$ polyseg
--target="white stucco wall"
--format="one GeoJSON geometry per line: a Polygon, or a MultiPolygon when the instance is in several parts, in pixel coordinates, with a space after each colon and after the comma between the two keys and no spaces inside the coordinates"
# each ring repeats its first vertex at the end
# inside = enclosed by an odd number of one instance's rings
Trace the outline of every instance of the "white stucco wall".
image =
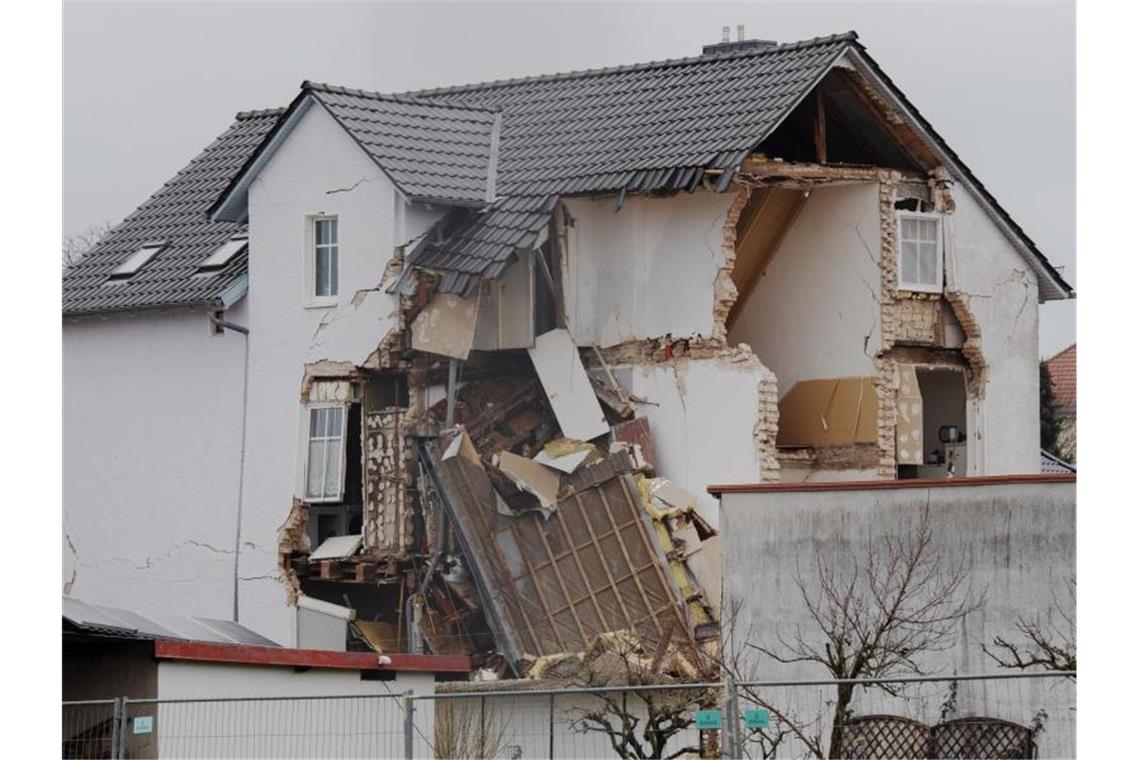
{"type": "MultiPolygon", "coordinates": [[[[154,729],[161,757],[402,757],[404,715],[401,701],[397,696],[409,690],[421,695],[434,692],[434,675],[418,673],[398,673],[393,681],[364,681],[357,670],[311,669],[296,672],[293,668],[175,661],[161,661],[158,667],[158,693],[160,700],[187,700],[244,697],[259,697],[254,701],[212,703],[192,702],[160,704],[155,711],[154,729]],[[304,699],[329,696],[339,699],[304,699]]],[[[418,724],[431,727],[431,701],[417,704],[418,724]]],[[[132,709],[137,713],[148,708],[142,704],[132,709]]]]}
{"type": "MultiPolygon", "coordinates": [[[[981,607],[966,616],[949,649],[918,658],[930,675],[978,675],[1003,672],[981,649],[997,635],[1020,642],[1015,626],[1018,617],[1064,626],[1059,610],[1073,614],[1069,584],[1075,577],[1075,483],[1024,483],[924,488],[723,494],[722,501],[722,556],[726,599],[742,606],[733,632],[755,674],[767,680],[827,679],[827,670],[817,663],[779,663],[744,646],[745,639],[785,654],[778,638],[792,643],[798,627],[807,642],[822,645],[818,626],[812,621],[795,581],[799,572],[810,592],[819,588],[815,573],[817,558],[848,579],[851,556],[865,568],[868,544],[889,535],[912,535],[925,505],[929,507],[932,542],[928,558],[940,557],[944,570],[963,562],[967,574],[962,594],[982,599],[981,607]]],[[[1027,725],[1040,707],[1049,713],[1041,743],[1040,757],[1072,757],[1075,708],[1073,683],[1066,681],[993,681],[959,684],[958,713],[950,717],[989,716],[1027,725]]],[[[908,699],[892,700],[879,691],[856,690],[855,714],[904,714],[929,724],[936,723],[949,687],[946,683],[907,688],[908,699]]],[[[768,689],[766,697],[805,720],[824,712],[823,736],[829,736],[830,712],[826,700],[835,698],[834,686],[768,689]]]]}
{"type": "Polygon", "coordinates": [[[957,210],[947,218],[946,289],[961,291],[969,296],[968,307],[980,326],[982,352],[989,369],[983,398],[968,409],[973,431],[981,431],[981,438],[972,441],[971,452],[982,474],[1037,473],[1040,469],[1039,450],[1038,288],[1036,279],[1024,259],[966,191],[956,186],[953,193],[957,210]]]}
{"type": "MultiPolygon", "coordinates": [[[[63,527],[64,593],[92,603],[156,612],[171,612],[228,619],[232,614],[233,557],[239,477],[241,408],[245,339],[234,331],[213,337],[204,311],[174,310],[100,317],[74,318],[63,321],[63,527]]],[[[235,322],[245,322],[245,304],[241,302],[225,315],[235,322]]]]}
{"type": "Polygon", "coordinates": [[[729,344],[747,343],[766,366],[776,374],[781,398],[799,380],[874,375],[873,358],[880,345],[878,293],[881,285],[878,258],[880,246],[878,182],[814,188],[762,276],[744,302],[729,334],[729,344]]]}
{"type": "Polygon", "coordinates": [[[249,191],[251,292],[248,299],[251,352],[248,446],[242,533],[240,621],[287,645],[293,643],[292,609],[287,606],[277,570],[278,529],[286,519],[298,487],[305,419],[299,397],[306,362],[321,359],[362,362],[393,326],[397,300],[383,291],[371,291],[352,302],[357,291],[377,288],[395,247],[422,233],[441,212],[408,207],[383,173],[321,107],[311,107],[253,183],[249,191]],[[339,221],[339,297],[337,307],[308,308],[304,305],[306,217],[313,214],[337,214],[339,221]]]}
{"type": "Polygon", "coordinates": [[[579,347],[595,344],[602,346],[672,334],[675,338],[711,335],[713,328],[714,280],[723,263],[723,228],[727,212],[735,197],[732,193],[699,192],[663,198],[628,197],[620,211],[615,212],[616,199],[566,199],[565,204],[574,223],[567,230],[568,278],[565,286],[570,333],[579,347]]]}
{"type": "Polygon", "coordinates": [[[637,405],[637,415],[647,417],[656,453],[656,474],[674,481],[699,498],[701,516],[715,527],[719,521],[717,500],[705,490],[711,484],[759,481],[761,473],[761,461],[753,432],[760,412],[760,384],[766,373],[755,359],[748,360],[680,358],[669,362],[615,368],[615,377],[635,395],[649,403],[637,405]]]}

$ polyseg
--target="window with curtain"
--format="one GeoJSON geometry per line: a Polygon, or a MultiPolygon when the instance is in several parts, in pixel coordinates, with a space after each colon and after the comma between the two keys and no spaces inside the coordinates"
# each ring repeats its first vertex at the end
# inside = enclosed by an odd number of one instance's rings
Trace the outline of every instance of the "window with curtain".
{"type": "Polygon", "coordinates": [[[306,501],[316,502],[325,501],[340,501],[343,496],[343,464],[345,444],[345,406],[319,406],[309,408],[308,450],[306,472],[306,501]]]}

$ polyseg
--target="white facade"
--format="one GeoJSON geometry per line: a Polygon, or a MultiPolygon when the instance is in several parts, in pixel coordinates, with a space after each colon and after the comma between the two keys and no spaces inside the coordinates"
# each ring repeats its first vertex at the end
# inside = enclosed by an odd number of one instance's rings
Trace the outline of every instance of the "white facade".
{"type": "MultiPolygon", "coordinates": [[[[171,310],[65,320],[63,330],[63,413],[64,593],[98,604],[230,619],[233,608],[234,553],[241,450],[241,423],[245,338],[234,331],[212,336],[207,316],[201,311],[171,310]]],[[[245,307],[240,303],[226,315],[237,323],[245,320],[245,307]]]]}

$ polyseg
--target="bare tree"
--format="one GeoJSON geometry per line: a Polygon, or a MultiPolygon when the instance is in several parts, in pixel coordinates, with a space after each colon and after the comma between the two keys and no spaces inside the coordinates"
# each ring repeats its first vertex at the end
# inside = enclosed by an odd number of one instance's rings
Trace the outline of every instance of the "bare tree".
{"type": "Polygon", "coordinates": [[[91,225],[78,233],[65,236],[63,240],[62,251],[62,258],[64,269],[75,263],[98,244],[113,227],[108,221],[103,221],[96,224],[91,225]]]}
{"type": "Polygon", "coordinates": [[[1053,602],[1046,616],[1048,622],[1044,625],[1038,620],[1029,620],[1023,617],[1018,617],[1015,627],[1023,638],[1022,642],[1014,643],[1000,636],[994,638],[992,644],[982,644],[987,655],[1002,667],[1023,670],[1038,668],[1051,671],[1077,671],[1076,649],[1075,604],[1076,582],[1074,577],[1068,584],[1068,599],[1066,604],[1061,604],[1054,592],[1053,602]]]}
{"type": "MultiPolygon", "coordinates": [[[[833,564],[818,556],[815,577],[807,580],[797,569],[796,582],[804,607],[813,624],[810,634],[797,627],[790,641],[778,633],[779,649],[748,642],[748,646],[781,663],[819,663],[836,679],[883,678],[906,674],[925,675],[924,656],[954,646],[958,621],[981,606],[981,597],[974,597],[967,585],[967,568],[964,558],[954,565],[935,547],[928,509],[924,509],[913,532],[886,535],[870,542],[862,559],[852,553],[845,562],[833,564]]],[[[838,684],[832,725],[838,728],[850,719],[854,684],[838,684]]],[[[901,692],[899,685],[886,683],[873,687],[895,696],[901,692]]],[[[838,751],[838,743],[832,738],[831,757],[838,751]]]]}
{"type": "MultiPolygon", "coordinates": [[[[594,647],[576,665],[568,684],[580,688],[621,685],[630,687],[620,692],[599,692],[589,697],[592,701],[588,707],[577,707],[572,710],[571,729],[583,733],[600,733],[606,736],[614,752],[621,758],[644,760],[655,759],[664,760],[702,752],[702,747],[686,742],[681,746],[669,746],[674,738],[681,735],[695,723],[694,711],[703,707],[715,707],[719,699],[718,690],[686,687],[684,675],[669,664],[678,662],[675,657],[687,657],[686,664],[693,667],[694,652],[669,651],[667,639],[654,653],[643,650],[638,637],[629,631],[605,635],[604,651],[594,647]],[[638,686],[677,683],[677,689],[638,690],[638,686]]],[[[700,678],[700,671],[689,671],[688,675],[700,678]]]]}

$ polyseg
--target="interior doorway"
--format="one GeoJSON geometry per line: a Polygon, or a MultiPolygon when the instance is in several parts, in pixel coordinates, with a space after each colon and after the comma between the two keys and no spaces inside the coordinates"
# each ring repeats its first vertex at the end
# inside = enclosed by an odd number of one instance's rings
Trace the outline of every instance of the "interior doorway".
{"type": "Polygon", "coordinates": [[[917,368],[916,374],[922,400],[923,430],[923,464],[919,469],[918,477],[961,477],[968,474],[969,461],[967,419],[967,393],[964,373],[956,369],[917,368]]]}

